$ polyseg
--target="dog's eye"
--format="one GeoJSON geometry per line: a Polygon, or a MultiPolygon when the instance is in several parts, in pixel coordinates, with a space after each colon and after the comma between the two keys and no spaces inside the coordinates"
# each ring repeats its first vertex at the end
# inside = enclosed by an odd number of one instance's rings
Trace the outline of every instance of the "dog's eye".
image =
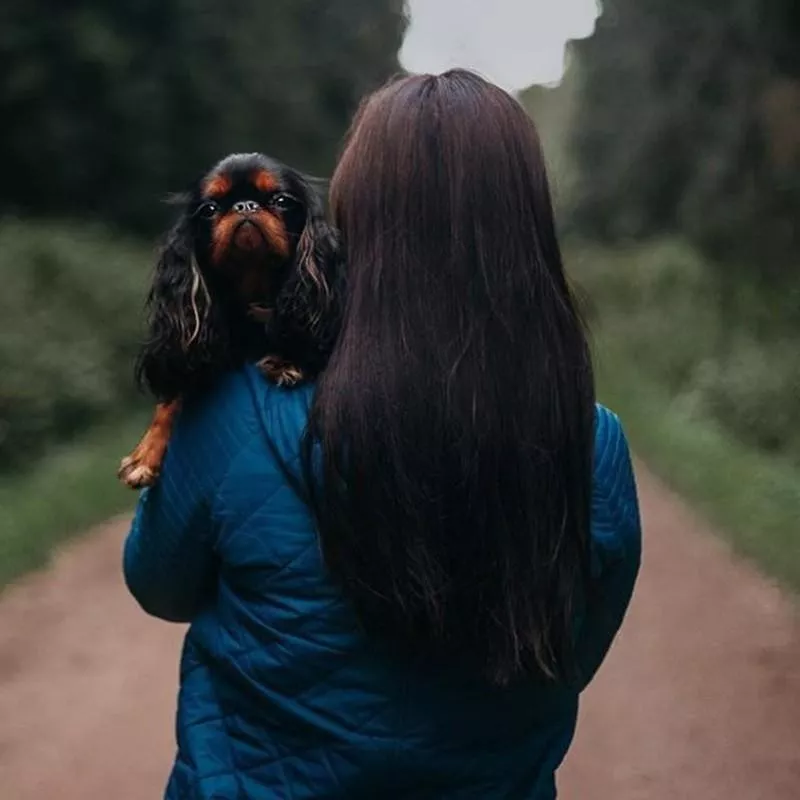
{"type": "Polygon", "coordinates": [[[297,201],[290,195],[286,193],[277,193],[270,198],[270,205],[280,210],[284,210],[289,208],[296,204],[297,201]]]}
{"type": "Polygon", "coordinates": [[[196,210],[196,216],[205,219],[212,219],[217,214],[219,207],[217,203],[212,201],[204,203],[196,210]]]}

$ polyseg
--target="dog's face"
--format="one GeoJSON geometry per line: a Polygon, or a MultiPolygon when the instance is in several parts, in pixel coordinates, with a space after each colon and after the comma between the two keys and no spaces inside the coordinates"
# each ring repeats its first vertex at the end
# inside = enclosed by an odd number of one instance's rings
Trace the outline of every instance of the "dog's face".
{"type": "Polygon", "coordinates": [[[310,211],[309,187],[298,173],[260,154],[236,154],[226,158],[211,170],[199,183],[187,209],[191,227],[196,259],[205,276],[214,281],[220,280],[233,286],[243,303],[267,306],[272,303],[296,255],[298,243],[310,211]]]}
{"type": "Polygon", "coordinates": [[[198,181],[192,192],[179,198],[184,208],[160,251],[148,299],[149,336],[136,366],[139,379],[161,398],[173,398],[232,365],[257,355],[263,344],[280,341],[305,359],[328,348],[335,326],[338,293],[333,291],[336,257],[335,235],[325,218],[321,197],[303,175],[263,154],[229,155],[198,181]]]}

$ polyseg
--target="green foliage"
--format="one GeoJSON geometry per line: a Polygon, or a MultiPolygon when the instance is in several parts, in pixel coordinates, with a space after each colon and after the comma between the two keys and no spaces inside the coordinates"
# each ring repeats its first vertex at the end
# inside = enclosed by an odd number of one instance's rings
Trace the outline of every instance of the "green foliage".
{"type": "Polygon", "coordinates": [[[800,374],[796,337],[788,335],[782,326],[762,330],[758,336],[751,328],[730,328],[716,301],[716,286],[706,262],[693,250],[677,242],[667,241],[611,250],[578,247],[573,254],[571,266],[592,303],[593,319],[603,339],[614,343],[616,362],[625,361],[673,403],[713,420],[741,443],[800,465],[800,434],[797,423],[800,374]]]}
{"type": "Polygon", "coordinates": [[[734,0],[722,6],[710,0],[679,4],[670,0],[605,0],[595,36],[574,46],[581,66],[580,96],[572,126],[572,148],[582,180],[574,198],[574,223],[583,233],[610,241],[682,233],[709,259],[711,268],[723,264],[726,280],[732,270],[768,285],[800,282],[800,228],[795,224],[800,203],[800,12],[793,0],[734,0]]]}
{"type": "Polygon", "coordinates": [[[140,325],[142,306],[153,257],[147,248],[97,228],[74,229],[55,224],[8,221],[0,225],[0,387],[0,473],[31,461],[42,449],[58,441],[75,438],[97,420],[127,413],[143,400],[132,383],[132,365],[141,336],[140,325]]]}
{"type": "Polygon", "coordinates": [[[106,519],[111,515],[130,509],[136,500],[136,495],[116,480],[115,473],[120,458],[138,439],[144,429],[146,418],[143,414],[136,414],[121,423],[101,425],[72,444],[59,446],[31,469],[21,473],[0,475],[0,589],[27,571],[45,566],[55,547],[68,537],[106,519]]]}
{"type": "Polygon", "coordinates": [[[798,389],[798,361],[795,347],[767,346],[742,337],[729,342],[729,359],[723,364],[715,358],[717,339],[728,334],[722,330],[703,261],[690,249],[673,241],[621,249],[605,249],[572,243],[567,259],[582,289],[592,298],[595,313],[592,320],[599,398],[621,415],[637,454],[720,527],[738,551],[795,590],[800,591],[800,438],[797,425],[798,389]]]}
{"type": "Polygon", "coordinates": [[[665,0],[604,0],[595,36],[572,45],[573,64],[561,85],[545,97],[537,90],[522,96],[542,131],[546,152],[555,153],[563,231],[570,244],[570,262],[588,304],[595,333],[600,396],[624,416],[636,450],[673,485],[716,520],[740,550],[795,588],[800,588],[800,547],[797,540],[800,499],[800,225],[800,5],[790,0],[676,3],[665,0]]]}
{"type": "Polygon", "coordinates": [[[575,169],[575,161],[572,155],[569,137],[565,134],[570,128],[575,113],[578,96],[579,81],[578,74],[579,66],[575,60],[571,59],[560,85],[554,87],[532,86],[520,93],[518,99],[532,118],[537,128],[544,152],[555,202],[559,209],[568,205],[570,196],[574,194],[575,184],[579,177],[575,169]]]}
{"type": "Polygon", "coordinates": [[[800,365],[796,337],[776,341],[767,347],[751,340],[741,341],[723,362],[711,365],[701,385],[710,411],[727,429],[733,431],[742,442],[753,445],[766,452],[786,455],[800,465],[800,430],[797,425],[800,402],[800,365]]]}
{"type": "Polygon", "coordinates": [[[126,0],[65,3],[61,0],[30,0],[0,6],[0,118],[0,149],[7,157],[0,189],[0,207],[35,213],[103,217],[130,227],[161,227],[165,214],[158,200],[170,192],[184,190],[197,174],[229,151],[261,150],[319,175],[330,168],[341,137],[361,96],[397,69],[396,55],[405,25],[402,0],[338,0],[324,4],[311,0],[240,0],[234,4],[199,0],[126,0]]]}

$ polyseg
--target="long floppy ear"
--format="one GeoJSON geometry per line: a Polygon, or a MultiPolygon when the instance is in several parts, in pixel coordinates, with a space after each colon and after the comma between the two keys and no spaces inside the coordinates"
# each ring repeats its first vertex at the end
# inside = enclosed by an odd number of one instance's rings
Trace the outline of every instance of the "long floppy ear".
{"type": "Polygon", "coordinates": [[[311,180],[297,176],[296,190],[306,209],[305,222],[296,247],[294,271],[285,284],[277,300],[277,311],[283,322],[296,335],[308,340],[319,349],[324,350],[331,346],[338,325],[340,292],[339,287],[340,271],[337,264],[338,247],[334,229],[327,221],[320,192],[312,185],[311,180]]]}
{"type": "Polygon", "coordinates": [[[168,234],[157,259],[153,280],[146,302],[148,337],[140,352],[136,367],[136,376],[139,384],[147,388],[159,399],[170,400],[191,389],[202,380],[203,375],[212,364],[219,360],[226,341],[225,326],[220,324],[210,293],[196,259],[190,219],[185,210],[181,217],[168,234]]]}

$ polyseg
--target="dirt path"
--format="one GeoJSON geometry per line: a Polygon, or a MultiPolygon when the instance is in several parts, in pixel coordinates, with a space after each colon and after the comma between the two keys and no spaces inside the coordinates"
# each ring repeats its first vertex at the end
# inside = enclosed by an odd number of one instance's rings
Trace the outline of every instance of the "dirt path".
{"type": "MultiPolygon", "coordinates": [[[[646,532],[644,568],[634,604],[621,637],[583,703],[576,742],[560,775],[561,796],[569,800],[787,800],[800,796],[800,624],[789,602],[749,568],[736,562],[681,504],[640,468],[640,487],[646,532]]],[[[172,722],[182,628],[150,620],[136,608],[120,581],[119,558],[125,523],[118,520],[65,550],[51,571],[35,576],[0,599],[0,800],[153,800],[160,797],[172,755],[172,722]]]]}

